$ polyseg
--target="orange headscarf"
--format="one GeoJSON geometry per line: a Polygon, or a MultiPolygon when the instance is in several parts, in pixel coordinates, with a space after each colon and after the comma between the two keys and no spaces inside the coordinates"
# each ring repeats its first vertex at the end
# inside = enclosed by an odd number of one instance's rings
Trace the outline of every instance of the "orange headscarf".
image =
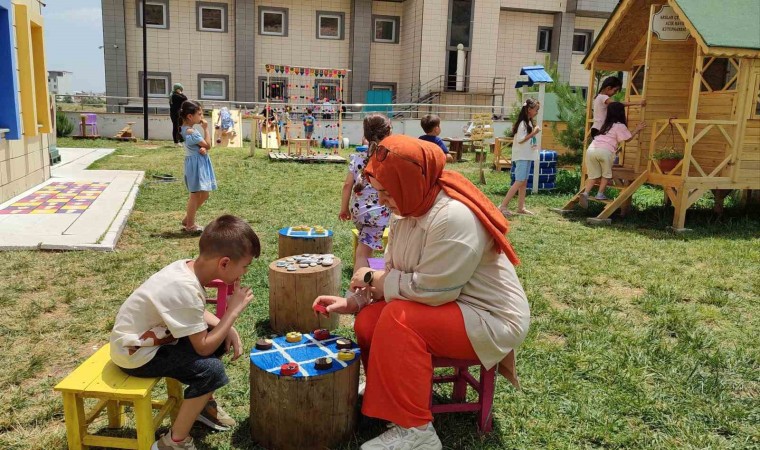
{"type": "Polygon", "coordinates": [[[430,211],[441,188],[450,197],[463,203],[473,212],[493,238],[497,245],[497,251],[503,251],[514,265],[519,264],[519,259],[505,235],[508,231],[508,222],[489,199],[475,186],[458,172],[444,170],[445,156],[438,146],[432,143],[402,135],[393,135],[381,140],[380,145],[388,149],[389,153],[381,163],[374,154],[369,158],[364,173],[368,176],[376,179],[384,188],[395,202],[402,216],[418,217],[430,211]]]}

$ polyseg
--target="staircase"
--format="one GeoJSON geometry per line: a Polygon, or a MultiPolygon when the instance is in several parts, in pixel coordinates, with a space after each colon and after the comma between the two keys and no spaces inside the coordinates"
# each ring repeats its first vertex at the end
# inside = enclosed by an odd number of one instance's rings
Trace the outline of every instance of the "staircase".
{"type": "Polygon", "coordinates": [[[440,107],[433,107],[432,105],[474,105],[489,106],[502,109],[506,87],[506,77],[465,77],[463,90],[456,90],[456,76],[441,75],[424,83],[414,84],[405,90],[400,90],[392,100],[393,103],[409,103],[413,105],[394,108],[392,115],[395,118],[418,118],[426,114],[436,113],[443,119],[469,119],[473,112],[488,112],[485,108],[475,111],[464,110],[454,108],[448,111],[440,107]],[[426,107],[421,105],[430,105],[426,107]]]}

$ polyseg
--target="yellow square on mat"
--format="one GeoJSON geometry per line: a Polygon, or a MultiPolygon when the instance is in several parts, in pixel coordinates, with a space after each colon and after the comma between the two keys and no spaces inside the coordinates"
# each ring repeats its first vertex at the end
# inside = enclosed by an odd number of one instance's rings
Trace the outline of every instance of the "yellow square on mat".
{"type": "Polygon", "coordinates": [[[10,206],[18,207],[23,206],[39,206],[44,202],[40,201],[38,202],[18,202],[11,205],[10,206]]]}
{"type": "Polygon", "coordinates": [[[57,208],[55,209],[36,209],[30,212],[30,214],[54,214],[56,213],[58,209],[57,208]]]}
{"type": "Polygon", "coordinates": [[[70,205],[66,205],[59,208],[62,210],[85,210],[87,209],[89,205],[81,206],[70,205]]]}

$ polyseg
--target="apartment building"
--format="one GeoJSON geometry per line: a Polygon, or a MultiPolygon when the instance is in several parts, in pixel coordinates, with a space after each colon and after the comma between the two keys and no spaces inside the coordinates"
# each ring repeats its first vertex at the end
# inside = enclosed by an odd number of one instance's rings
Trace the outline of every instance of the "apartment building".
{"type": "Polygon", "coordinates": [[[48,85],[50,94],[63,95],[70,95],[74,94],[72,83],[73,81],[73,73],[69,71],[64,71],[50,70],[48,73],[48,85]]]}
{"type": "MultiPolygon", "coordinates": [[[[618,1],[612,0],[292,0],[146,0],[148,95],[158,104],[165,101],[174,82],[183,83],[187,96],[204,100],[259,102],[272,95],[271,86],[285,90],[286,80],[266,80],[265,64],[350,69],[342,97],[349,103],[363,103],[369,90],[391,90],[396,101],[459,104],[511,104],[515,99],[514,88],[521,66],[544,62],[547,57],[558,64],[561,77],[580,88],[588,85],[588,76],[580,63],[618,1]],[[464,88],[456,89],[457,46],[462,44],[466,57],[464,88]]],[[[107,96],[142,97],[142,0],[102,0],[107,96]]]]}

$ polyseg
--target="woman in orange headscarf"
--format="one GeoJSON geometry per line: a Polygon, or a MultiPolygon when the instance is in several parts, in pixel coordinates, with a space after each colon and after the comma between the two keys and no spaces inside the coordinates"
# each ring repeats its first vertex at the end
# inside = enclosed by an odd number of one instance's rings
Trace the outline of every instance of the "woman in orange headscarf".
{"type": "Polygon", "coordinates": [[[530,318],[528,302],[514,269],[519,260],[506,237],[508,222],[488,198],[459,173],[443,170],[446,158],[434,144],[401,135],[392,135],[371,148],[365,175],[378,192],[380,201],[393,212],[385,258],[385,270],[359,269],[352,278],[351,289],[371,291],[374,301],[368,301],[367,296],[355,295],[348,298],[321,296],[314,301],[334,313],[357,313],[355,329],[367,375],[367,381],[362,411],[365,415],[391,421],[395,427],[361,446],[362,450],[394,448],[423,449],[441,449],[441,443],[433,427],[429,402],[433,370],[431,356],[459,359],[478,359],[488,369],[499,364],[499,371],[517,386],[513,349],[519,346],[527,334],[530,318]]]}

